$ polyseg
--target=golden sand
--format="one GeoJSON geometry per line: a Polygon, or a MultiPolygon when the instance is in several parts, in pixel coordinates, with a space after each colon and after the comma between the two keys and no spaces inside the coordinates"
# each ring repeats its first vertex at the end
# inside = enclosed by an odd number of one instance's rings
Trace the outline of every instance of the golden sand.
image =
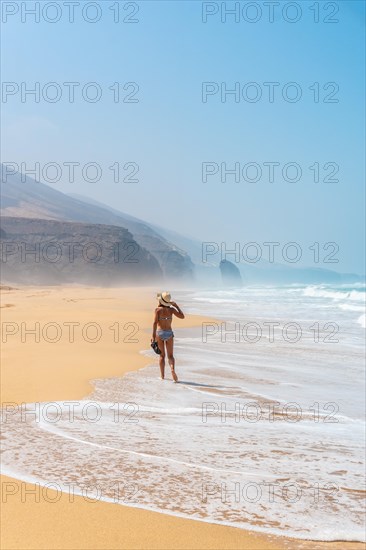
{"type": "MultiPolygon", "coordinates": [[[[22,287],[17,289],[3,288],[0,313],[4,340],[4,329],[9,332],[6,343],[2,343],[1,404],[14,403],[84,399],[93,389],[90,381],[96,378],[120,377],[126,372],[146,366],[151,360],[138,352],[149,347],[154,306],[155,289],[144,288],[106,289],[70,286],[41,288],[22,287]],[[38,321],[40,331],[46,331],[38,344],[26,329],[33,329],[38,321]],[[90,342],[96,335],[94,322],[100,327],[101,337],[97,343],[90,342]],[[59,341],[52,343],[57,327],[48,323],[57,324],[61,333],[59,341]],[[74,342],[70,343],[70,323],[80,323],[74,326],[74,342]]],[[[362,543],[315,543],[262,535],[240,529],[174,517],[167,515],[105,502],[88,502],[82,497],[71,498],[64,493],[56,503],[40,498],[38,503],[35,496],[21,494],[33,486],[2,475],[1,536],[1,550],[19,549],[46,550],[123,549],[145,550],[160,549],[231,549],[265,550],[278,549],[337,549],[366,548],[362,543]],[[16,493],[4,499],[4,490],[16,493]]],[[[199,326],[207,318],[189,316],[184,320],[174,319],[175,328],[199,326]]],[[[179,357],[176,370],[179,376],[179,357]]]]}

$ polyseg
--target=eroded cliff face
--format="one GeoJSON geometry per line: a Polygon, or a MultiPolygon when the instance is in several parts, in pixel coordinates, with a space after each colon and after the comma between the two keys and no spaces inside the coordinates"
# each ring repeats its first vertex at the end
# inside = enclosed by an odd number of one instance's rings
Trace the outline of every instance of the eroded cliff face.
{"type": "Polygon", "coordinates": [[[167,241],[163,241],[152,236],[142,235],[136,235],[135,237],[137,242],[152,253],[157,259],[162,270],[166,280],[192,281],[194,276],[194,265],[188,255],[180,249],[167,241]]]}
{"type": "Polygon", "coordinates": [[[193,280],[193,275],[194,267],[190,259],[187,255],[183,255],[175,250],[173,250],[165,253],[162,259],[161,264],[167,277],[172,279],[193,280]]]}
{"type": "MultiPolygon", "coordinates": [[[[103,205],[74,198],[48,186],[28,176],[23,176],[18,172],[6,176],[1,182],[1,215],[11,218],[29,218],[35,220],[52,220],[60,222],[75,222],[75,224],[87,224],[91,233],[91,226],[113,226],[129,232],[129,239],[134,242],[149,255],[152,263],[154,257],[160,266],[160,272],[165,280],[176,279],[184,281],[192,280],[194,265],[186,252],[158,233],[156,229],[143,221],[103,205]]],[[[124,272],[133,272],[132,266],[125,267],[124,272]]],[[[140,271],[135,273],[140,276],[140,271]]]]}
{"type": "Polygon", "coordinates": [[[1,280],[6,283],[39,284],[47,284],[76,283],[109,286],[131,284],[148,284],[162,280],[163,272],[156,258],[148,251],[140,246],[125,228],[100,224],[88,224],[50,220],[10,217],[3,217],[1,221],[1,229],[0,252],[1,280]]]}
{"type": "Polygon", "coordinates": [[[225,286],[231,286],[242,287],[242,278],[239,269],[231,262],[227,260],[222,260],[219,265],[221,273],[222,281],[225,286]]]}

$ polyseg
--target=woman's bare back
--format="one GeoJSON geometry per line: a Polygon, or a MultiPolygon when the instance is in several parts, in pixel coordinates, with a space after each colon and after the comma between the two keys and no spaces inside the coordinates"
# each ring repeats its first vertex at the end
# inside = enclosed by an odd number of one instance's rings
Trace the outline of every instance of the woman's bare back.
{"type": "Polygon", "coordinates": [[[168,307],[160,306],[156,308],[157,316],[157,320],[158,328],[162,329],[163,330],[171,330],[171,326],[172,322],[173,314],[172,308],[168,307]]]}

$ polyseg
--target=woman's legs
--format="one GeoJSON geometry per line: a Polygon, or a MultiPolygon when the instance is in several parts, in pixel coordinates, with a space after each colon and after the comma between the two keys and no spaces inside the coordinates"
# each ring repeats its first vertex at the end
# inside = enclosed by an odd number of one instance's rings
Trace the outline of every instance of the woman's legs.
{"type": "Polygon", "coordinates": [[[161,377],[161,379],[164,379],[165,369],[165,350],[164,341],[162,340],[157,336],[157,340],[158,346],[160,350],[161,354],[159,356],[159,362],[161,377]]]}
{"type": "Polygon", "coordinates": [[[168,361],[171,368],[171,371],[174,382],[178,382],[178,378],[175,372],[175,360],[173,354],[173,350],[174,340],[173,336],[166,341],[166,349],[168,357],[168,361]]]}

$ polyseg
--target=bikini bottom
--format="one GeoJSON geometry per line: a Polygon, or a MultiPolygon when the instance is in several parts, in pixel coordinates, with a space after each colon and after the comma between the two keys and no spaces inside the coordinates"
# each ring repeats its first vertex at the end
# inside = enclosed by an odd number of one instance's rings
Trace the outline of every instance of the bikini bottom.
{"type": "Polygon", "coordinates": [[[172,337],[174,337],[174,334],[172,330],[163,330],[161,329],[157,331],[157,332],[158,337],[162,340],[165,341],[169,340],[172,337]]]}

